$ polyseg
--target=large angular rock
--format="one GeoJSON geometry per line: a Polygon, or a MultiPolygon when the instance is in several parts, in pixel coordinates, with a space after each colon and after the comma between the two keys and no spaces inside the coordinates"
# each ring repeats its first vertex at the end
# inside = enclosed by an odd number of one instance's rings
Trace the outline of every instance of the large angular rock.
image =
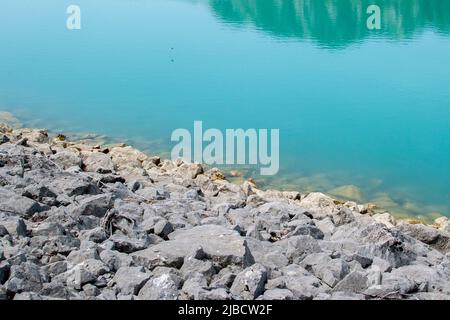
{"type": "Polygon", "coordinates": [[[139,292],[138,298],[142,300],[176,300],[178,297],[178,285],[176,280],[173,275],[167,273],[155,277],[148,281],[139,292]]]}
{"type": "Polygon", "coordinates": [[[360,244],[355,252],[362,256],[369,257],[377,257],[388,261],[394,268],[409,264],[417,259],[417,252],[415,252],[414,245],[415,240],[407,237],[395,229],[390,229],[381,224],[371,222],[368,220],[358,221],[339,227],[329,240],[334,241],[345,241],[352,240],[360,244]]]}
{"type": "Polygon", "coordinates": [[[184,261],[184,257],[195,248],[201,247],[208,258],[214,261],[214,263],[223,267],[232,264],[240,265],[245,267],[253,264],[254,260],[246,244],[246,241],[236,232],[217,225],[203,225],[187,230],[180,230],[170,234],[170,240],[155,245],[147,249],[133,253],[132,255],[136,264],[152,269],[157,266],[170,266],[180,268],[184,261]]]}
{"type": "Polygon", "coordinates": [[[333,199],[323,194],[318,192],[308,194],[304,199],[301,200],[300,205],[302,207],[310,214],[312,215],[314,219],[321,220],[327,217],[331,217],[339,211],[333,199]]]}
{"type": "Polygon", "coordinates": [[[435,220],[434,224],[439,230],[444,232],[448,234],[450,234],[450,219],[447,217],[440,217],[435,220]]]}
{"type": "MultiPolygon", "coordinates": [[[[419,291],[434,291],[443,292],[450,295],[450,279],[449,274],[445,274],[445,269],[442,270],[422,265],[409,265],[407,266],[403,266],[399,268],[392,271],[391,275],[399,279],[405,278],[413,282],[419,291]]],[[[386,284],[385,279],[382,283],[386,284]]]]}
{"type": "Polygon", "coordinates": [[[124,267],[130,267],[132,264],[132,259],[129,255],[113,250],[103,250],[100,254],[100,258],[112,271],[116,271],[121,268],[124,267]]]}
{"type": "Polygon", "coordinates": [[[8,234],[18,237],[23,237],[27,236],[27,227],[23,219],[13,216],[15,217],[8,217],[8,219],[4,221],[0,221],[0,225],[2,225],[6,230],[8,234]]]}
{"type": "Polygon", "coordinates": [[[114,249],[120,252],[128,253],[132,253],[146,248],[152,243],[151,239],[146,235],[142,235],[138,237],[130,237],[125,235],[117,234],[113,234],[109,239],[113,244],[113,249],[114,249]]]}
{"type": "Polygon", "coordinates": [[[286,289],[282,289],[277,288],[269,290],[268,290],[264,292],[263,300],[292,300],[294,299],[294,295],[293,294],[290,290],[286,289]]]}
{"type": "Polygon", "coordinates": [[[138,168],[142,167],[142,162],[148,158],[148,156],[141,152],[129,146],[123,147],[115,147],[111,149],[109,154],[116,169],[120,170],[132,167],[133,168],[138,168]]]}
{"type": "Polygon", "coordinates": [[[368,281],[368,275],[364,272],[358,271],[354,271],[345,276],[333,289],[333,291],[340,291],[357,293],[361,293],[365,291],[368,287],[369,282],[368,281]]]}
{"type": "Polygon", "coordinates": [[[182,288],[180,292],[180,299],[187,300],[199,300],[202,293],[206,291],[207,287],[207,281],[201,274],[197,274],[197,275],[186,280],[183,284],[182,288]]]}
{"type": "Polygon", "coordinates": [[[50,157],[50,159],[54,161],[56,163],[63,169],[65,169],[77,166],[77,167],[81,167],[82,163],[81,156],[80,158],[79,152],[67,149],[59,152],[58,152],[50,157]]]}
{"type": "Polygon", "coordinates": [[[405,234],[410,236],[420,241],[425,243],[438,250],[444,253],[450,252],[450,235],[443,232],[432,227],[421,224],[413,224],[402,222],[397,224],[397,228],[405,234]]]}
{"type": "Polygon", "coordinates": [[[78,203],[73,206],[72,214],[77,215],[82,215],[93,216],[102,218],[108,210],[112,208],[113,204],[113,199],[111,194],[105,193],[106,194],[101,194],[89,196],[78,201],[78,203]]]}
{"type": "Polygon", "coordinates": [[[267,281],[267,271],[265,267],[259,264],[255,264],[247,268],[237,275],[230,290],[233,295],[240,298],[248,300],[252,300],[256,298],[264,292],[264,288],[267,281]]]}
{"type": "Polygon", "coordinates": [[[320,279],[329,286],[333,288],[336,284],[346,276],[350,271],[349,265],[342,259],[333,259],[324,253],[315,253],[308,256],[303,260],[302,259],[301,265],[307,270],[312,272],[316,277],[320,279]]]}
{"type": "Polygon", "coordinates": [[[56,262],[50,263],[42,267],[43,271],[47,273],[50,277],[53,277],[58,275],[67,271],[67,262],[65,261],[58,261],[56,262]]]}
{"type": "Polygon", "coordinates": [[[89,194],[90,195],[98,194],[100,191],[96,184],[95,184],[87,178],[83,176],[78,175],[67,172],[56,173],[53,178],[49,180],[47,184],[50,190],[54,193],[59,195],[63,194],[70,197],[89,194]]]}
{"type": "Polygon", "coordinates": [[[103,174],[108,173],[110,173],[114,171],[114,165],[112,160],[110,156],[106,154],[99,152],[94,152],[92,153],[91,153],[85,158],[83,162],[85,171],[103,173],[103,174]]]}
{"type": "Polygon", "coordinates": [[[113,280],[116,284],[116,286],[121,294],[128,295],[137,295],[140,290],[150,278],[151,276],[150,274],[145,272],[143,267],[122,267],[117,270],[113,280]]]}
{"type": "Polygon", "coordinates": [[[292,264],[282,269],[281,268],[282,277],[275,279],[274,283],[271,284],[272,288],[278,288],[282,289],[285,288],[289,290],[293,293],[295,299],[300,300],[310,300],[314,297],[328,290],[329,286],[323,285],[322,281],[300,266],[295,264],[292,264]]]}
{"type": "Polygon", "coordinates": [[[44,236],[38,236],[31,238],[30,242],[30,246],[42,246],[42,250],[48,255],[54,255],[59,253],[61,254],[68,255],[72,251],[78,249],[80,245],[80,241],[78,239],[71,236],[63,235],[65,236],[54,236],[50,237],[44,236]]]}
{"type": "Polygon", "coordinates": [[[27,218],[31,216],[35,213],[43,210],[43,207],[37,202],[31,199],[18,195],[11,191],[4,188],[0,187],[0,213],[1,211],[17,215],[22,217],[27,218]]]}
{"type": "Polygon", "coordinates": [[[0,261],[0,285],[4,284],[8,278],[9,276],[10,268],[10,264],[6,261],[0,261]]]}
{"type": "Polygon", "coordinates": [[[286,255],[289,260],[294,263],[298,263],[304,259],[308,255],[313,253],[317,253],[322,251],[319,244],[317,240],[312,237],[308,235],[301,236],[294,236],[287,239],[286,255]]]}
{"type": "Polygon", "coordinates": [[[64,227],[57,223],[51,222],[44,222],[40,224],[37,227],[32,230],[32,235],[35,236],[55,236],[64,235],[65,231],[64,227]]]}
{"type": "Polygon", "coordinates": [[[183,266],[181,267],[180,271],[185,279],[187,279],[197,274],[202,274],[206,279],[210,279],[216,272],[212,262],[208,260],[203,260],[197,259],[192,256],[187,256],[184,260],[183,266]]]}
{"type": "Polygon", "coordinates": [[[26,262],[19,265],[12,265],[10,272],[10,277],[6,285],[8,291],[16,293],[24,292],[28,291],[37,292],[41,289],[43,284],[46,281],[45,276],[37,265],[29,262],[26,262]]]}
{"type": "Polygon", "coordinates": [[[81,265],[77,265],[72,269],[67,272],[67,278],[66,282],[68,286],[75,289],[80,290],[82,289],[83,285],[94,282],[96,280],[96,276],[85,268],[85,267],[81,265]]]}
{"type": "Polygon", "coordinates": [[[251,253],[254,258],[255,262],[263,265],[269,269],[276,269],[289,265],[289,260],[285,254],[285,250],[278,242],[272,243],[268,241],[260,241],[253,238],[247,238],[246,241],[251,253]]]}
{"type": "Polygon", "coordinates": [[[73,289],[66,286],[63,282],[59,281],[53,281],[49,283],[44,283],[42,288],[39,292],[40,295],[53,298],[70,300],[71,299],[80,299],[80,297],[77,293],[77,291],[73,289]]]}
{"type": "Polygon", "coordinates": [[[0,301],[5,300],[7,300],[7,292],[5,287],[1,285],[0,286],[0,301]]]}

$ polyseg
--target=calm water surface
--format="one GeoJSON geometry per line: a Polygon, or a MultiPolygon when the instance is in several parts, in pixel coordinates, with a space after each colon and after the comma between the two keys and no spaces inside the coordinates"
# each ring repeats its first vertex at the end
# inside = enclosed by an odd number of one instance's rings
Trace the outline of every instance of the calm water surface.
{"type": "MultiPolygon", "coordinates": [[[[65,1],[61,0],[3,0],[0,5],[0,110],[13,113],[24,125],[45,127],[63,132],[96,132],[117,139],[128,139],[137,146],[162,154],[171,149],[170,134],[176,128],[192,128],[193,120],[203,120],[204,127],[227,128],[280,128],[281,170],[277,176],[266,178],[256,177],[262,186],[302,190],[319,190],[361,201],[371,201],[400,215],[433,216],[438,213],[450,215],[450,0],[282,0],[132,0],[65,1]],[[82,29],[74,32],[66,29],[66,7],[75,2],[82,8],[82,29]],[[382,9],[382,30],[370,32],[366,27],[366,7],[374,2],[382,9]]],[[[257,175],[250,169],[247,175],[257,175]]]]}

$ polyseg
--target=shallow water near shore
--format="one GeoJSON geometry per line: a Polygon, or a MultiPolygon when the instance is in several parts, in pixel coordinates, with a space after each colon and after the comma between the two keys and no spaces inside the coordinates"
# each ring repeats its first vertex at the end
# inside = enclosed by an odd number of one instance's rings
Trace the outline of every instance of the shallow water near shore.
{"type": "Polygon", "coordinates": [[[253,177],[261,187],[307,191],[324,191],[339,198],[375,203],[399,216],[433,217],[438,214],[450,215],[450,41],[450,2],[446,0],[375,1],[382,9],[382,27],[380,31],[368,31],[365,10],[374,1],[354,0],[331,0],[327,1],[217,0],[155,0],[144,2],[111,0],[107,1],[76,1],[82,10],[82,30],[70,31],[65,28],[67,1],[46,0],[42,1],[9,0],[2,2],[0,13],[0,71],[0,110],[10,112],[26,126],[48,128],[56,132],[94,132],[115,141],[125,141],[148,152],[166,155],[171,148],[170,135],[175,128],[193,129],[193,120],[202,120],[206,128],[280,128],[280,173],[273,177],[259,177],[257,168],[242,168],[242,178],[253,177]]]}

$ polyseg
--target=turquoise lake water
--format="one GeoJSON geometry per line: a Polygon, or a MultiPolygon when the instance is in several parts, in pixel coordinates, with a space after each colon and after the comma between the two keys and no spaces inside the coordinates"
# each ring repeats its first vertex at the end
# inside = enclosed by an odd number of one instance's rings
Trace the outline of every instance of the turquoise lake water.
{"type": "Polygon", "coordinates": [[[324,191],[365,202],[373,202],[400,215],[432,217],[438,214],[450,214],[450,1],[446,0],[210,0],[99,0],[95,1],[81,0],[3,0],[0,5],[0,111],[10,112],[27,126],[44,127],[63,132],[95,132],[116,139],[127,139],[133,144],[154,153],[165,154],[171,149],[170,134],[176,128],[192,128],[194,120],[202,120],[206,128],[280,128],[280,174],[263,179],[250,169],[246,175],[253,175],[261,186],[312,191],[324,191]],[[371,3],[381,7],[381,30],[368,31],[366,9],[371,3]],[[81,30],[68,30],[66,9],[72,3],[81,7],[81,30]]]}

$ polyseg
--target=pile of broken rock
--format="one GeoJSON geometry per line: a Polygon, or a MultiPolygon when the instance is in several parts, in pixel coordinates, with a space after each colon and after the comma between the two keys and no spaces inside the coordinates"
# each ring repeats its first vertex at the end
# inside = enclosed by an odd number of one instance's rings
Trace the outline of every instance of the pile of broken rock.
{"type": "Polygon", "coordinates": [[[262,191],[249,181],[237,186],[227,181],[218,169],[206,170],[200,165],[151,157],[129,146],[120,145],[105,147],[65,141],[63,137],[50,139],[45,130],[15,129],[0,125],[0,299],[248,299],[450,299],[450,221],[442,217],[432,226],[395,221],[389,214],[373,214],[369,207],[351,202],[341,203],[321,193],[301,194],[296,192],[262,191]]]}

